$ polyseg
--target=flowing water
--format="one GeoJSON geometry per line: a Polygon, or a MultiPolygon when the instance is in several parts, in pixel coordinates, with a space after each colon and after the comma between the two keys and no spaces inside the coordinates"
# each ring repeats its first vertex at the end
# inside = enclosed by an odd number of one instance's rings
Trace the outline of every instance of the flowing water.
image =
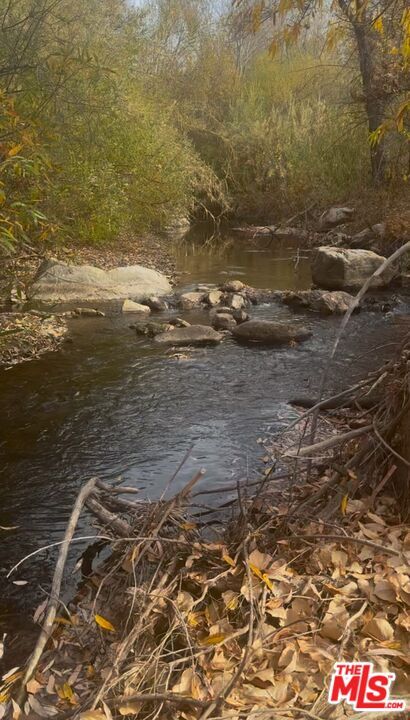
{"type": "MultiPolygon", "coordinates": [[[[186,454],[191,451],[172,488],[177,490],[202,466],[206,471],[201,488],[217,487],[239,479],[257,477],[260,450],[256,438],[275,431],[295,413],[287,403],[294,395],[314,395],[341,319],[304,314],[304,320],[314,332],[310,340],[296,347],[264,348],[239,346],[230,338],[214,348],[186,350],[176,353],[156,348],[150,339],[140,338],[129,327],[131,318],[115,313],[104,318],[74,320],[71,324],[71,341],[58,352],[0,374],[1,457],[0,468],[0,526],[16,529],[0,531],[0,629],[21,628],[29,634],[33,609],[46,597],[57,552],[54,547],[30,558],[7,580],[6,574],[19,559],[40,547],[61,539],[76,493],[83,482],[96,475],[109,481],[121,475],[128,485],[137,485],[146,498],[157,498],[186,454]],[[12,581],[27,581],[26,585],[14,585],[12,581]]],[[[298,243],[261,241],[257,243],[227,237],[216,244],[193,233],[174,247],[180,287],[191,289],[198,283],[220,283],[229,278],[238,278],[253,286],[277,289],[307,288],[310,284],[309,252],[297,249],[298,243]]],[[[329,389],[344,387],[392,355],[403,331],[394,322],[393,314],[362,313],[352,318],[332,370],[329,389]]],[[[294,319],[294,314],[284,306],[268,305],[251,309],[254,317],[294,319]]],[[[202,310],[183,314],[190,321],[210,323],[208,314],[202,310]]],[[[73,546],[71,569],[80,553],[80,546],[73,546]]],[[[85,518],[77,533],[91,533],[85,518]]]]}

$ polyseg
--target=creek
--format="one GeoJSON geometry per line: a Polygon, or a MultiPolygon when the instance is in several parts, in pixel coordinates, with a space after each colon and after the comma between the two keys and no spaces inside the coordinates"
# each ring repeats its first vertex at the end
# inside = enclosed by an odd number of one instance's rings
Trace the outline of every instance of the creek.
{"type": "MultiPolygon", "coordinates": [[[[78,488],[92,475],[109,481],[122,475],[126,484],[140,487],[142,497],[153,499],[160,495],[183,458],[190,453],[169,491],[175,492],[201,467],[207,470],[199,488],[216,488],[238,480],[255,479],[261,469],[259,438],[275,432],[296,415],[287,402],[296,395],[315,395],[341,318],[305,313],[298,315],[313,331],[312,339],[294,347],[265,348],[240,346],[230,337],[214,348],[163,350],[129,328],[131,317],[114,312],[103,318],[80,318],[70,323],[71,340],[60,351],[0,373],[1,454],[0,473],[0,525],[14,530],[0,530],[0,631],[23,630],[26,644],[33,629],[31,620],[34,608],[47,597],[56,556],[55,547],[33,556],[8,580],[5,575],[19,559],[38,548],[61,539],[78,488]],[[16,585],[11,581],[26,581],[26,585],[16,585]]],[[[277,289],[302,289],[310,287],[309,251],[297,250],[298,244],[292,241],[252,242],[227,236],[219,244],[194,231],[183,241],[177,241],[173,250],[179,275],[179,288],[194,289],[197,283],[220,283],[229,278],[239,279],[255,287],[277,289]]],[[[342,389],[392,356],[403,334],[402,325],[395,322],[395,316],[407,309],[403,302],[394,313],[362,312],[352,318],[332,368],[328,391],[342,389]]],[[[252,317],[295,319],[295,313],[283,306],[273,304],[251,308],[252,317]]],[[[202,310],[176,313],[189,321],[209,323],[209,314],[202,310]]],[[[76,534],[93,533],[86,516],[76,534]]],[[[82,549],[78,544],[71,551],[71,572],[82,549]]],[[[78,575],[68,577],[68,585],[75,583],[78,575]]],[[[155,317],[159,319],[169,316],[166,312],[155,317]]]]}

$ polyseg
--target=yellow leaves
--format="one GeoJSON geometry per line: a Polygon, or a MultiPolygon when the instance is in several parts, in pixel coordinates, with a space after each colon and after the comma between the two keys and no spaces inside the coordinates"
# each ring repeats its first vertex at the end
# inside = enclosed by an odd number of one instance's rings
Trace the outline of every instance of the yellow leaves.
{"type": "Polygon", "coordinates": [[[342,499],[340,507],[341,513],[342,515],[346,515],[347,508],[349,499],[349,495],[345,494],[342,499]]]}
{"type": "Polygon", "coordinates": [[[223,601],[224,599],[225,606],[227,609],[232,611],[237,609],[239,602],[239,595],[233,591],[229,590],[223,593],[222,592],[223,601]]]}
{"type": "Polygon", "coordinates": [[[373,21],[372,26],[375,31],[381,35],[385,34],[384,33],[384,28],[382,16],[380,15],[373,21]]]}
{"type": "Polygon", "coordinates": [[[252,10],[251,21],[252,32],[255,33],[259,30],[262,20],[262,12],[264,8],[264,4],[263,0],[261,2],[257,2],[254,6],[252,10]]]}
{"type": "Polygon", "coordinates": [[[61,686],[57,686],[56,689],[57,693],[60,698],[60,699],[67,700],[71,702],[73,701],[74,697],[74,693],[71,687],[68,683],[65,683],[61,686]]]}
{"type": "Polygon", "coordinates": [[[7,157],[11,158],[19,154],[20,151],[22,150],[23,146],[22,144],[17,144],[10,148],[7,153],[7,157]]]}
{"type": "Polygon", "coordinates": [[[259,568],[250,562],[249,563],[249,567],[253,574],[264,582],[271,591],[273,590],[273,585],[269,578],[267,574],[262,572],[259,568]]]}
{"type": "Polygon", "coordinates": [[[100,627],[111,632],[116,632],[116,630],[112,623],[97,613],[94,617],[95,621],[100,627]]]}
{"type": "Polygon", "coordinates": [[[226,639],[226,635],[222,633],[218,633],[216,634],[212,634],[205,638],[200,641],[201,645],[206,646],[210,646],[217,645],[226,639]]]}
{"type": "Polygon", "coordinates": [[[233,559],[227,554],[224,554],[222,557],[223,560],[232,567],[235,567],[235,563],[233,559]]]}

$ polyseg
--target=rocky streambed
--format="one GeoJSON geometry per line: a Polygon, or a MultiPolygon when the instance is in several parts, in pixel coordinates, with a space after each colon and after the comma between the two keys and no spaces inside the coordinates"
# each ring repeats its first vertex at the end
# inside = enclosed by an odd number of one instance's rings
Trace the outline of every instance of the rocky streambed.
{"type": "MultiPolygon", "coordinates": [[[[2,588],[2,618],[9,627],[10,615],[29,632],[34,607],[41,602],[55,558],[54,547],[34,557],[13,576],[20,584],[5,579],[8,569],[24,555],[60,539],[77,489],[86,478],[96,475],[108,481],[121,475],[128,485],[137,485],[145,497],[159,497],[183,460],[172,489],[180,487],[201,467],[207,468],[197,492],[215,490],[237,480],[252,480],[260,474],[263,454],[257,440],[274,433],[297,414],[288,401],[296,396],[314,396],[343,312],[351,297],[332,290],[311,293],[311,262],[298,251],[298,245],[287,239],[261,251],[248,243],[233,242],[217,252],[198,239],[182,244],[175,250],[175,262],[180,273],[178,285],[158,298],[158,291],[147,299],[132,297],[124,299],[148,303],[144,314],[123,310],[124,296],[108,302],[99,298],[88,304],[80,299],[52,310],[65,315],[70,342],[62,344],[60,350],[1,373],[0,408],[3,420],[0,473],[1,527],[0,566],[2,588]],[[306,337],[288,336],[279,342],[245,342],[234,337],[255,322],[259,328],[307,329],[306,337]],[[188,343],[183,346],[173,340],[157,341],[199,326],[222,337],[211,347],[188,343]],[[197,301],[183,308],[185,294],[198,292],[197,301]]],[[[373,300],[386,312],[374,312],[370,304],[352,318],[330,375],[329,390],[343,389],[347,374],[350,383],[392,355],[405,332],[405,324],[396,321],[407,313],[407,300],[395,291],[377,290],[373,300]]],[[[197,496],[197,513],[206,513],[204,498],[197,496]]],[[[86,524],[79,528],[79,534],[95,534],[86,524]]],[[[72,552],[72,570],[81,549],[72,552]]]]}

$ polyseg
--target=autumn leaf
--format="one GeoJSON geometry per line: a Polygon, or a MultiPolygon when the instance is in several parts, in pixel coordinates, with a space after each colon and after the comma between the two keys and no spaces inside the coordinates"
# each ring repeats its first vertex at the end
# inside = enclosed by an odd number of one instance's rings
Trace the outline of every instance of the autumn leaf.
{"type": "Polygon", "coordinates": [[[95,620],[98,625],[104,629],[105,629],[112,632],[116,632],[116,630],[112,623],[103,617],[103,616],[96,614],[95,616],[95,620]]]}
{"type": "Polygon", "coordinates": [[[210,635],[206,638],[202,640],[201,641],[201,645],[208,646],[216,645],[223,641],[226,637],[226,635],[221,633],[222,634],[218,634],[210,635]]]}
{"type": "Polygon", "coordinates": [[[342,515],[346,515],[346,513],[349,497],[347,494],[345,494],[342,499],[341,503],[340,508],[342,515]]]}
{"type": "Polygon", "coordinates": [[[377,32],[382,35],[384,34],[384,29],[383,20],[381,16],[378,16],[374,21],[372,25],[373,29],[377,32]]]}
{"type": "Polygon", "coordinates": [[[9,157],[13,157],[17,155],[21,150],[23,147],[23,145],[21,144],[17,144],[8,150],[7,155],[9,157]]]}
{"type": "Polygon", "coordinates": [[[72,700],[74,694],[72,689],[70,685],[67,683],[65,683],[61,686],[56,688],[58,696],[62,699],[65,700],[72,700]]]}

